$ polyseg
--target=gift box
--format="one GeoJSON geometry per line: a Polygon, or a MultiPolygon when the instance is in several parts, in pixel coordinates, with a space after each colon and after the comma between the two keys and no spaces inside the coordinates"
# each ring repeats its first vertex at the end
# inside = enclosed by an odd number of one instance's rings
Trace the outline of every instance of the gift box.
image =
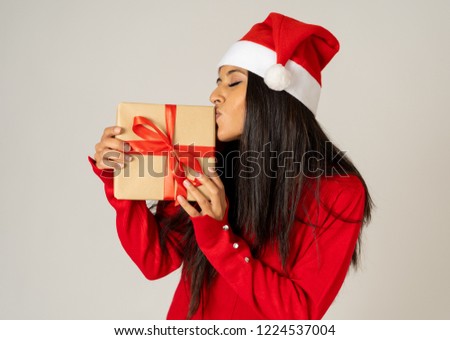
{"type": "Polygon", "coordinates": [[[207,189],[195,178],[194,173],[208,173],[207,166],[215,166],[215,157],[214,153],[216,136],[214,107],[204,106],[170,105],[132,103],[119,103],[117,113],[117,126],[122,127],[122,133],[115,137],[128,143],[132,149],[126,153],[134,159],[127,163],[124,168],[116,170],[114,177],[114,196],[118,199],[143,200],[149,199],[156,200],[176,200],[176,196],[180,194],[190,200],[196,200],[186,190],[182,183],[186,178],[202,192],[206,197],[210,196],[207,189]]]}

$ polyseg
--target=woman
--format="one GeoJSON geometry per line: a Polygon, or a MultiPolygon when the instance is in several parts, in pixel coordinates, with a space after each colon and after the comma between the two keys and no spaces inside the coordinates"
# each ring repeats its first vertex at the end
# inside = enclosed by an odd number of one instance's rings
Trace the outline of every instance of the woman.
{"type": "Polygon", "coordinates": [[[143,201],[116,200],[113,195],[112,170],[106,164],[105,156],[111,149],[121,153],[115,162],[123,167],[127,160],[127,145],[113,137],[121,132],[119,127],[107,128],[96,147],[95,162],[91,159],[94,171],[104,181],[107,198],[117,212],[117,226],[119,237],[126,251],[148,279],[158,279],[182,266],[182,275],[167,316],[170,319],[321,319],[340,289],[351,262],[357,265],[361,226],[369,221],[372,204],[365,182],[353,164],[326,136],[314,116],[320,90],[320,72],[338,50],[338,42],[331,33],[321,27],[303,23],[272,12],[265,21],[256,25],[238,42],[232,46],[220,63],[217,85],[210,98],[216,110],[219,167],[223,174],[200,175],[198,180],[212,192],[209,201],[186,180],[185,187],[198,200],[193,204],[178,196],[179,206],[167,201],[159,201],[154,216],[143,201]]]}

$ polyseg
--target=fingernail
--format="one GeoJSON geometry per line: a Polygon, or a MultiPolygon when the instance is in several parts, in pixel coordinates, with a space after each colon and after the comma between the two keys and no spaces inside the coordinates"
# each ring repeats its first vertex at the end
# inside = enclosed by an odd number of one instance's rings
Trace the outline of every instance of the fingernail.
{"type": "Polygon", "coordinates": [[[114,133],[119,134],[121,132],[121,128],[119,127],[115,127],[114,129],[114,133]]]}
{"type": "Polygon", "coordinates": [[[133,160],[133,157],[129,155],[125,155],[125,160],[129,162],[133,160]]]}
{"type": "Polygon", "coordinates": [[[124,151],[127,152],[131,150],[131,146],[127,143],[125,143],[124,146],[124,151]]]}
{"type": "Polygon", "coordinates": [[[192,172],[193,176],[197,178],[201,177],[201,174],[197,172],[194,170],[192,170],[192,172]]]}
{"type": "Polygon", "coordinates": [[[184,199],[184,197],[180,195],[178,195],[177,198],[178,202],[183,203],[184,199]]]}
{"type": "Polygon", "coordinates": [[[184,180],[183,183],[185,187],[187,187],[191,186],[191,184],[188,180],[184,180]]]}

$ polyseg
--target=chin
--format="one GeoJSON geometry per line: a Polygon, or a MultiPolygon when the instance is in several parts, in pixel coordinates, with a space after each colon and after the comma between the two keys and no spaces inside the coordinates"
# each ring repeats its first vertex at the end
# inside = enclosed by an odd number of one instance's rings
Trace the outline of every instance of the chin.
{"type": "Polygon", "coordinates": [[[240,135],[234,135],[226,134],[218,132],[217,133],[217,139],[222,142],[229,142],[233,141],[238,140],[240,139],[240,135]]]}

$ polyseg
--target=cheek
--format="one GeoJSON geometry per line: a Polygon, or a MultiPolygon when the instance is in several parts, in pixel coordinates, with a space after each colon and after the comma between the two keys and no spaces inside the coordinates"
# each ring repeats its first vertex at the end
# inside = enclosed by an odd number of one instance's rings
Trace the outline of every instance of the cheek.
{"type": "Polygon", "coordinates": [[[229,97],[228,98],[225,104],[226,107],[224,115],[220,118],[219,117],[218,126],[217,137],[222,141],[229,141],[234,140],[239,138],[243,131],[245,120],[246,113],[246,109],[245,90],[241,93],[236,93],[229,97]]]}
{"type": "Polygon", "coordinates": [[[232,115],[226,115],[222,116],[220,120],[217,123],[217,136],[220,141],[226,142],[239,139],[242,133],[245,119],[245,115],[243,111],[235,110],[232,115]]]}

